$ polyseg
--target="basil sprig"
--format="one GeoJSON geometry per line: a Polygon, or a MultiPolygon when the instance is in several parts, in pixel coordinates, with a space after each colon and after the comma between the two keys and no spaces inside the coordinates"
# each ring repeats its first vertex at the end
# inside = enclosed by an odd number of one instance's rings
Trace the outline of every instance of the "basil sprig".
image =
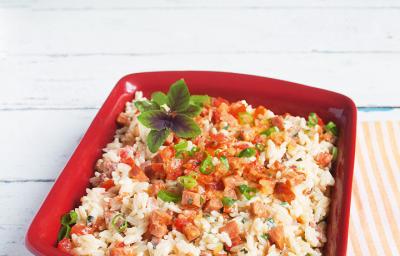
{"type": "Polygon", "coordinates": [[[199,135],[201,132],[200,128],[192,118],[200,114],[203,106],[210,103],[210,98],[206,95],[190,95],[188,88],[184,80],[180,79],[170,86],[170,88],[167,94],[160,92],[153,93],[151,101],[136,101],[135,105],[141,113],[138,117],[139,122],[151,129],[151,130],[147,137],[147,145],[150,151],[155,153],[164,142],[172,130],[175,134],[175,135],[181,138],[193,138],[199,135]]]}

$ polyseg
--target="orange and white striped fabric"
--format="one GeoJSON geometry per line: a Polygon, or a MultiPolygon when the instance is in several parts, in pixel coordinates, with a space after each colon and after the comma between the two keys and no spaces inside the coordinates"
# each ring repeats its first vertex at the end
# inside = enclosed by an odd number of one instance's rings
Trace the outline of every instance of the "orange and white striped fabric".
{"type": "Polygon", "coordinates": [[[400,122],[388,121],[369,121],[359,123],[357,137],[356,154],[352,198],[348,250],[348,255],[400,255],[400,122]]]}

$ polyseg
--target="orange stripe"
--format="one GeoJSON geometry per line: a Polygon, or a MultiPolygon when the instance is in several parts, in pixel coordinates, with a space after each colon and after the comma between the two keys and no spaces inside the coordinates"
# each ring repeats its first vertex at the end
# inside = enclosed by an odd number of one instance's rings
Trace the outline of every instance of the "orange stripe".
{"type": "MultiPolygon", "coordinates": [[[[357,178],[358,178],[362,177],[367,188],[369,186],[367,181],[363,172],[365,168],[361,153],[360,153],[358,149],[356,154],[357,159],[356,159],[360,167],[360,172],[358,176],[356,175],[356,179],[354,180],[353,185],[354,197],[352,201],[357,209],[359,214],[358,218],[362,223],[362,220],[366,220],[366,214],[369,214],[365,208],[362,202],[363,202],[361,196],[359,195],[359,191],[357,178]]],[[[369,225],[360,226],[364,232],[365,237],[367,241],[368,251],[373,255],[378,255],[378,252],[375,243],[373,243],[374,240],[372,236],[372,231],[370,230],[371,226],[369,225]]],[[[376,212],[372,212],[374,216],[372,219],[379,219],[376,212]]],[[[371,191],[367,189],[368,198],[371,198],[371,191]]],[[[360,147],[357,142],[356,148],[359,149],[360,147]]],[[[379,229],[381,225],[377,225],[379,229]]],[[[375,207],[376,209],[376,204],[375,207]]]]}
{"type": "MultiPolygon", "coordinates": [[[[394,174],[395,171],[394,171],[392,167],[389,163],[389,158],[387,153],[387,149],[384,144],[384,140],[378,138],[383,138],[383,134],[382,129],[380,122],[375,122],[375,127],[377,135],[378,140],[377,138],[379,148],[379,152],[383,161],[384,166],[387,171],[386,172],[388,175],[389,182],[394,194],[395,194],[395,199],[393,200],[396,200],[398,205],[400,205],[400,190],[398,186],[396,184],[396,178],[394,174]]],[[[397,237],[398,239],[397,244],[399,244],[400,246],[400,238],[398,235],[397,237]]],[[[392,137],[389,137],[389,140],[393,140],[396,138],[392,137]]]]}
{"type": "MultiPolygon", "coordinates": [[[[400,150],[397,146],[395,140],[395,131],[393,122],[389,121],[387,121],[387,125],[389,133],[391,147],[392,151],[393,151],[395,160],[397,163],[398,168],[400,168],[400,150]]],[[[399,132],[400,132],[400,131],[396,131],[399,132]]]]}
{"type": "MultiPolygon", "coordinates": [[[[389,202],[387,193],[381,177],[379,173],[381,171],[386,171],[384,170],[380,170],[372,150],[372,146],[370,132],[367,121],[362,124],[364,131],[364,139],[366,144],[369,160],[371,164],[372,171],[374,172],[374,178],[377,183],[377,187],[381,196],[382,201],[386,210],[386,214],[387,222],[391,224],[391,220],[395,218],[394,213],[393,215],[392,207],[389,202]]],[[[386,255],[390,255],[393,253],[389,249],[389,244],[386,236],[383,232],[383,227],[379,226],[382,230],[379,235],[384,238],[384,243],[383,247],[386,255]]],[[[398,231],[395,227],[395,225],[389,225],[391,229],[394,236],[399,235],[398,231]]]]}
{"type": "Polygon", "coordinates": [[[361,247],[359,242],[358,240],[358,236],[359,236],[356,232],[353,221],[351,219],[350,222],[350,240],[354,251],[354,255],[362,255],[361,247]]]}

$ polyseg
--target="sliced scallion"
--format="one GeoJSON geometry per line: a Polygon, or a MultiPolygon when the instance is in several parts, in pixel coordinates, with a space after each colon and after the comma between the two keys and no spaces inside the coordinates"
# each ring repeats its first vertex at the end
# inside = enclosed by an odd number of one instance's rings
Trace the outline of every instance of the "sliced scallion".
{"type": "Polygon", "coordinates": [[[111,223],[114,228],[119,232],[123,232],[127,229],[128,225],[128,223],[127,221],[122,214],[116,214],[112,219],[111,223]]]}
{"type": "Polygon", "coordinates": [[[207,156],[202,162],[200,165],[200,172],[204,174],[209,174],[213,172],[214,168],[212,161],[212,157],[211,156],[207,154],[207,156]]]}
{"type": "Polygon", "coordinates": [[[195,178],[191,176],[180,176],[178,179],[178,181],[184,188],[189,189],[190,189],[196,186],[197,184],[197,182],[195,178]]]}
{"type": "Polygon", "coordinates": [[[165,190],[160,190],[157,195],[162,201],[168,202],[172,202],[176,203],[180,201],[181,199],[181,197],[180,196],[165,190]]]}
{"type": "Polygon", "coordinates": [[[70,234],[71,228],[69,225],[63,225],[60,230],[57,237],[58,242],[65,238],[68,238],[70,234]]]}
{"type": "Polygon", "coordinates": [[[336,124],[334,122],[330,121],[331,122],[328,122],[325,126],[326,131],[330,132],[334,135],[337,136],[338,132],[338,130],[336,124]]]}
{"type": "Polygon", "coordinates": [[[313,127],[318,124],[318,117],[316,113],[312,112],[311,112],[308,117],[307,125],[310,127],[313,127]]]}
{"type": "Polygon", "coordinates": [[[234,204],[236,200],[233,199],[229,197],[223,197],[222,200],[221,200],[224,206],[230,207],[234,204]]]}
{"type": "Polygon", "coordinates": [[[78,216],[76,212],[72,210],[68,213],[64,214],[61,219],[61,224],[65,226],[67,226],[72,225],[76,223],[77,219],[78,216]]]}
{"type": "Polygon", "coordinates": [[[263,131],[264,132],[259,133],[262,135],[270,136],[272,134],[276,132],[279,132],[279,128],[275,126],[273,126],[269,128],[268,129],[263,131]]]}
{"type": "Polygon", "coordinates": [[[256,150],[253,148],[247,148],[245,149],[244,149],[240,152],[238,156],[242,158],[243,157],[251,157],[255,155],[256,154],[256,150]]]}
{"type": "Polygon", "coordinates": [[[220,159],[220,161],[223,165],[226,170],[229,170],[230,167],[228,159],[227,160],[226,156],[221,156],[220,159]]]}
{"type": "Polygon", "coordinates": [[[250,113],[246,112],[240,112],[239,114],[238,112],[239,122],[241,124],[249,124],[253,123],[254,119],[252,115],[250,113]]]}
{"type": "Polygon", "coordinates": [[[249,200],[253,197],[254,197],[256,192],[257,192],[257,189],[255,188],[250,187],[244,184],[243,184],[238,187],[240,192],[242,193],[245,198],[249,200]]]}

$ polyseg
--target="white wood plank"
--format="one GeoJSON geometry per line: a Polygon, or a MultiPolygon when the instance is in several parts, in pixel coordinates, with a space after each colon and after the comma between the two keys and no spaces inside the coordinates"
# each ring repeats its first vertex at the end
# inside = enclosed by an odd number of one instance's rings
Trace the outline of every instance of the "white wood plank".
{"type": "MultiPolygon", "coordinates": [[[[31,180],[52,180],[57,177],[70,157],[82,136],[85,132],[95,114],[96,110],[36,110],[34,111],[0,111],[0,120],[7,120],[6,125],[2,125],[0,129],[0,160],[2,167],[0,174],[0,181],[31,180]]],[[[385,111],[375,111],[371,112],[366,110],[359,112],[359,120],[400,120],[400,109],[392,110],[388,109],[385,111]]]]}
{"type": "Polygon", "coordinates": [[[85,132],[94,116],[95,110],[52,111],[41,111],[0,111],[0,120],[3,120],[0,130],[0,161],[2,164],[0,175],[0,180],[26,180],[49,179],[55,179],[61,171],[85,132]]]}
{"type": "Polygon", "coordinates": [[[2,214],[0,214],[0,255],[5,256],[13,256],[30,255],[24,246],[25,234],[35,213],[36,213],[41,204],[52,185],[53,184],[48,182],[44,183],[40,182],[38,183],[27,182],[23,183],[0,183],[0,203],[2,206],[2,214]]]}
{"type": "Polygon", "coordinates": [[[211,52],[310,52],[314,51],[329,52],[396,52],[400,51],[400,24],[399,19],[400,9],[394,8],[358,9],[350,8],[324,8],[316,10],[311,8],[289,9],[271,9],[255,8],[245,9],[227,8],[205,9],[123,9],[106,9],[67,11],[45,11],[26,9],[1,9],[0,14],[4,25],[0,39],[5,46],[4,53],[15,55],[23,54],[42,55],[72,55],[135,54],[211,52]]]}
{"type": "Polygon", "coordinates": [[[83,2],[78,0],[73,0],[66,2],[62,1],[36,0],[20,0],[17,2],[10,0],[0,0],[0,7],[7,8],[27,8],[51,11],[58,10],[63,11],[67,11],[79,9],[92,10],[103,9],[156,8],[227,8],[231,7],[242,8],[395,8],[399,6],[399,2],[395,0],[386,0],[382,1],[368,0],[338,0],[334,1],[318,0],[304,0],[300,1],[284,0],[277,1],[273,0],[249,0],[245,1],[239,0],[204,0],[200,1],[194,0],[163,0],[141,1],[115,0],[111,1],[87,0],[83,2]]]}
{"type": "Polygon", "coordinates": [[[0,60],[0,74],[2,78],[0,98],[0,109],[16,108],[23,109],[32,107],[37,108],[95,108],[99,107],[117,81],[126,74],[152,70],[219,70],[254,74],[302,83],[343,93],[353,98],[358,106],[399,106],[398,96],[400,92],[398,70],[400,63],[400,55],[386,54],[324,54],[320,53],[308,54],[265,54],[259,53],[221,54],[183,54],[148,56],[132,56],[128,55],[114,56],[80,56],[52,57],[32,56],[16,57],[0,60]]]}

